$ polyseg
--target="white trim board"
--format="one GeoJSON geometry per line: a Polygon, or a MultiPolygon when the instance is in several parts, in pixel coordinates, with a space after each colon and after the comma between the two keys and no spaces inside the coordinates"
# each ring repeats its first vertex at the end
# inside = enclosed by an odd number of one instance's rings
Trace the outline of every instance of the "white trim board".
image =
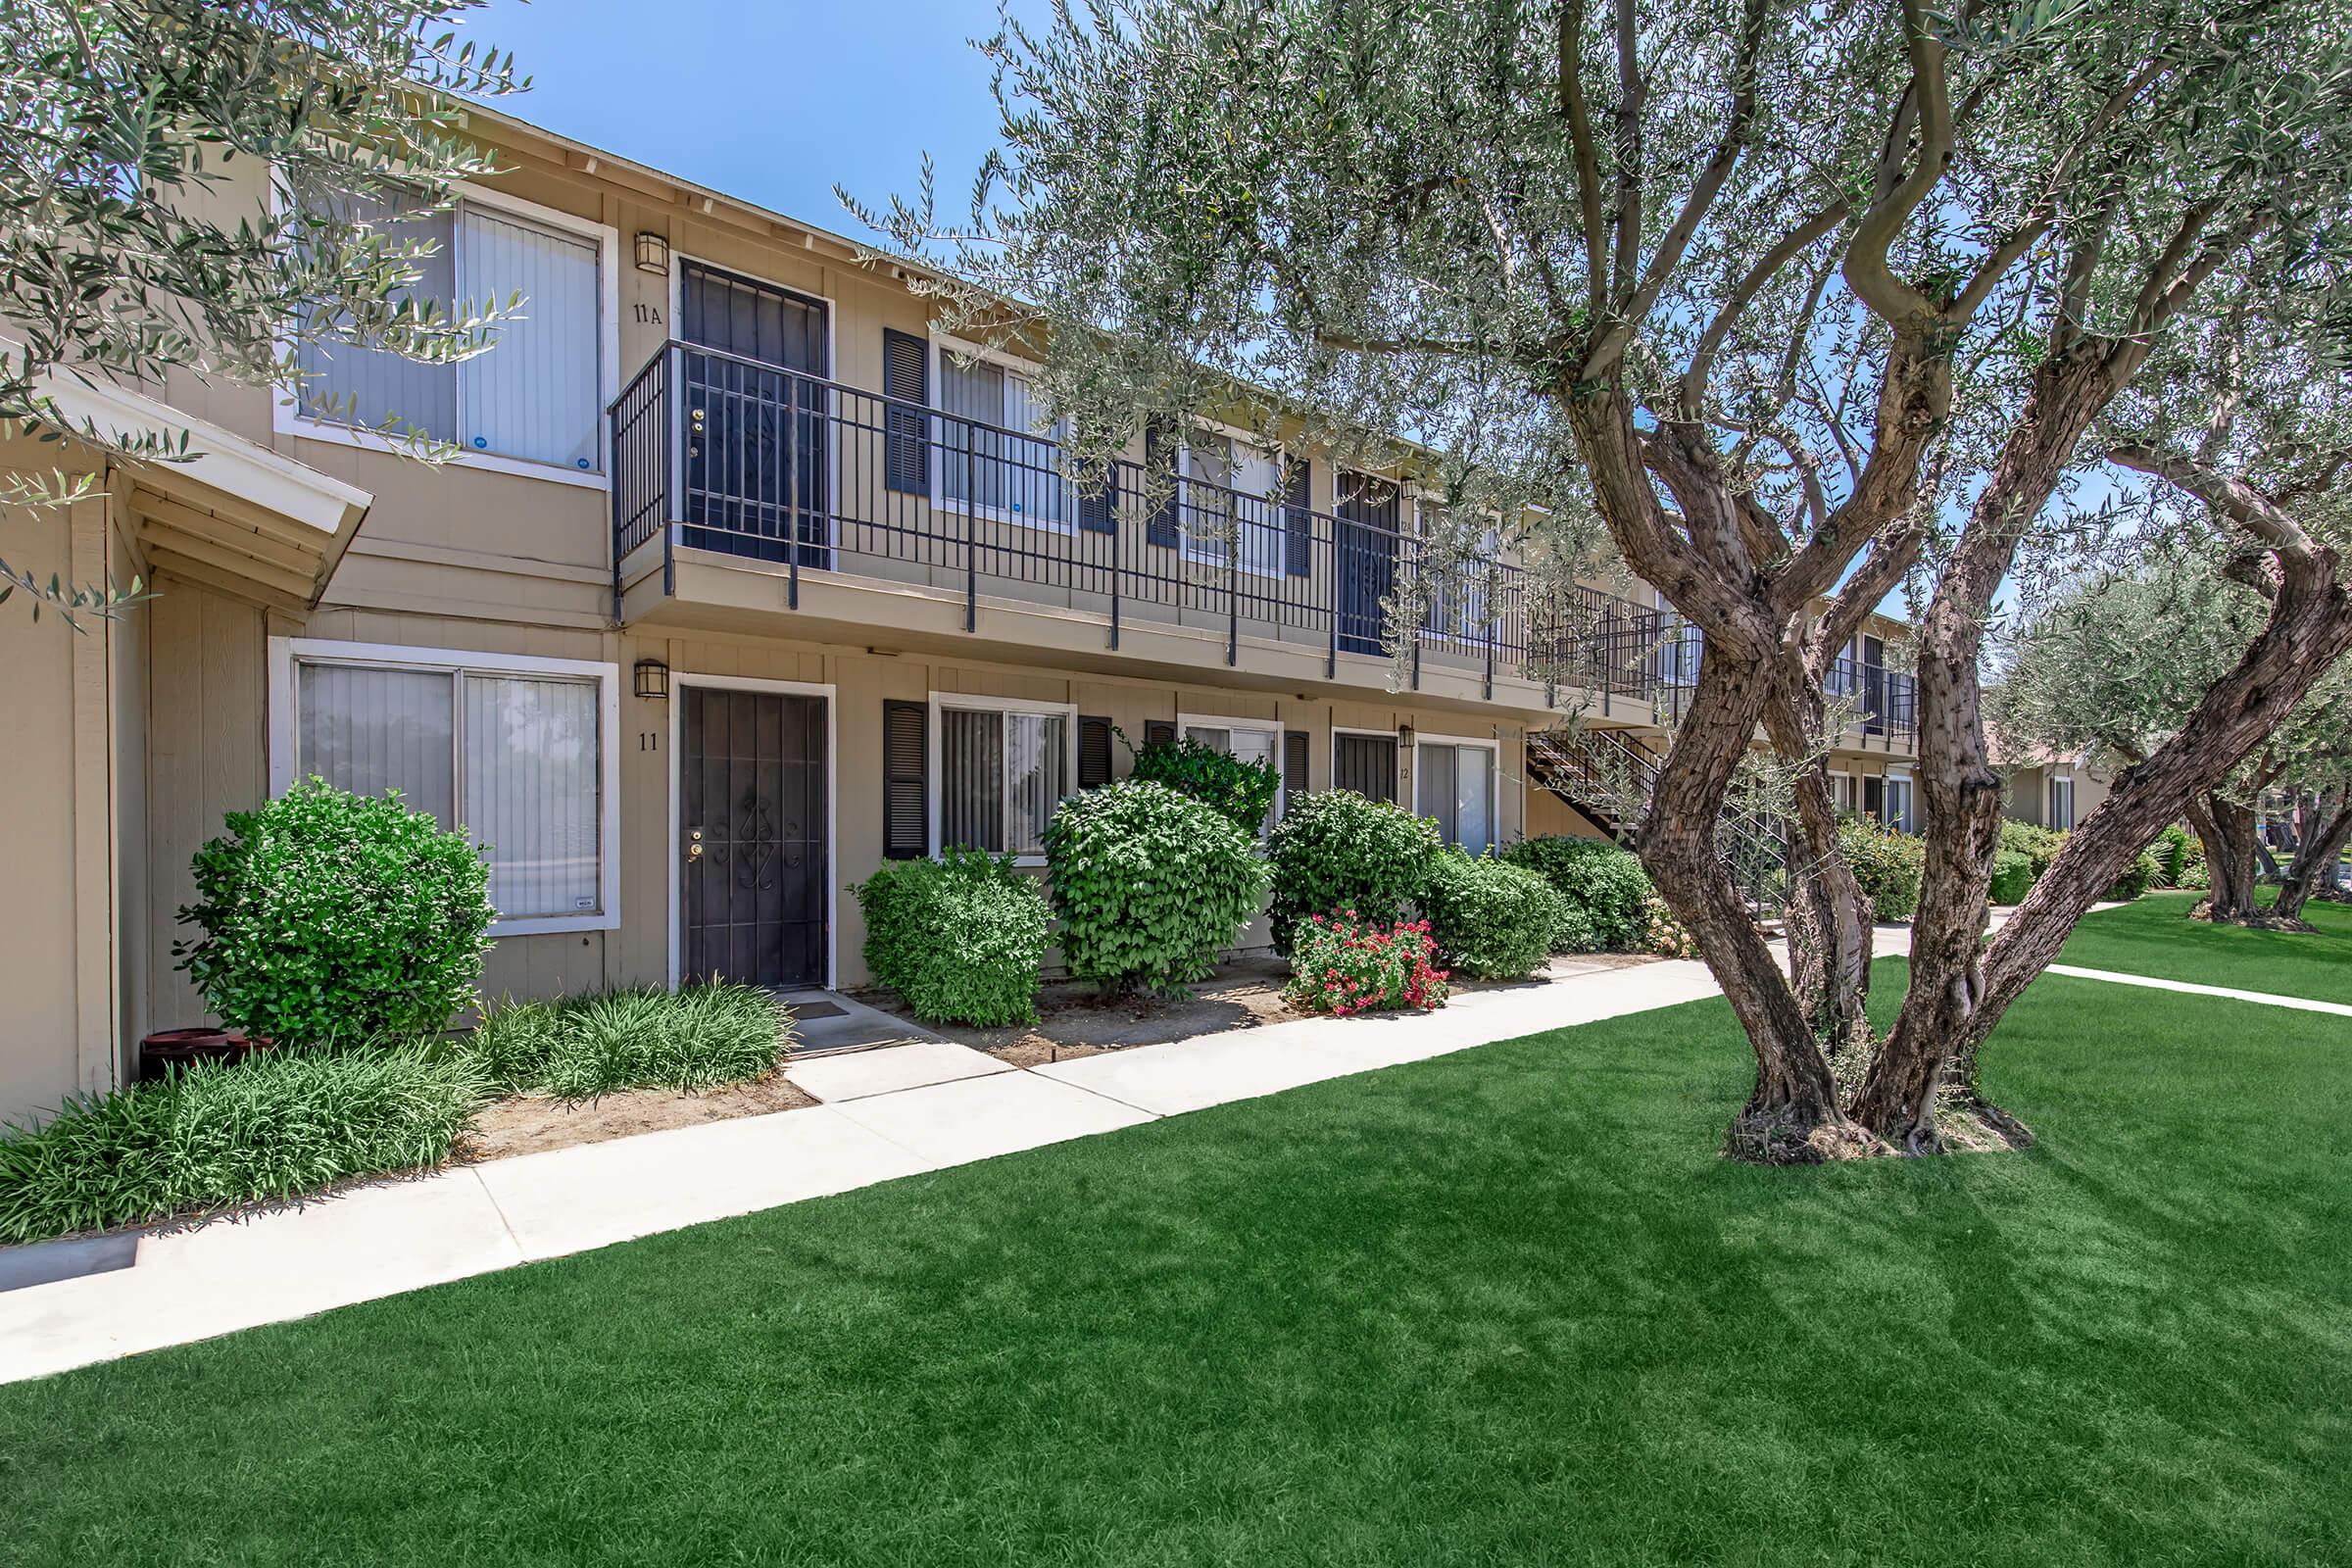
{"type": "MultiPolygon", "coordinates": [[[[492,654],[436,647],[278,636],[268,640],[268,762],[270,797],[280,796],[296,781],[294,662],[306,658],[351,665],[433,668],[438,670],[553,675],[592,679],[598,683],[599,910],[593,914],[495,917],[488,933],[495,939],[523,935],[618,929],[620,922],[618,716],[618,664],[609,662],[492,654]]],[[[463,811],[462,777],[452,801],[463,811]]],[[[459,747],[453,743],[453,767],[459,767],[459,747]]]]}
{"type": "Polygon", "coordinates": [[[681,984],[683,907],[681,749],[683,735],[684,688],[691,687],[818,697],[825,702],[825,816],[824,833],[826,867],[823,889],[825,939],[824,987],[835,990],[838,983],[838,932],[836,885],[840,877],[837,850],[838,793],[838,698],[835,684],[672,671],[668,732],[666,873],[667,901],[667,984],[674,992],[681,984]]]}

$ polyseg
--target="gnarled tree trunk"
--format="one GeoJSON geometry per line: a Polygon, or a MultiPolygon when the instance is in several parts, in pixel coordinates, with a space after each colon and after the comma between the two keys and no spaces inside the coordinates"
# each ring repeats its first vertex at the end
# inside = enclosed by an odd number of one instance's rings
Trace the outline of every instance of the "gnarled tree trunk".
{"type": "Polygon", "coordinates": [[[2209,876],[2209,896],[2196,908],[2196,915],[2220,923],[2247,924],[2261,917],[2255,895],[2259,870],[2256,812],[2251,808],[2207,790],[2191,797],[2184,811],[2203,848],[2209,876]]]}
{"type": "Polygon", "coordinates": [[[2352,788],[2318,792],[2302,825],[2301,840],[2294,862],[2281,881],[2273,912],[2279,921],[2300,920],[2302,908],[2315,892],[2331,897],[2336,891],[2337,865],[2352,836],[2352,788]]]}

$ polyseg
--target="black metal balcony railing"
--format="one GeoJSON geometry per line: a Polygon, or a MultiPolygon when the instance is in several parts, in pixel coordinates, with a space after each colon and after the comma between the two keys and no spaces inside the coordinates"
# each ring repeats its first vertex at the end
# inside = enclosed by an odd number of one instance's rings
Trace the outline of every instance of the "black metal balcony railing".
{"type": "Polygon", "coordinates": [[[842,571],[960,586],[971,628],[984,583],[1088,596],[1105,610],[1113,648],[1128,615],[1222,622],[1232,663],[1243,632],[1321,644],[1330,670],[1342,655],[1390,656],[1389,601],[1423,604],[1408,655],[1482,674],[1490,696],[1496,673],[1645,702],[1675,699],[1695,678],[1700,642],[1680,617],[1585,587],[1574,607],[1550,612],[1519,567],[1490,559],[1445,564],[1404,525],[1396,494],[1366,495],[1335,514],[1121,459],[1091,487],[1064,475],[1054,440],[675,340],[657,352],[611,406],[615,598],[623,558],[659,538],[666,573],[680,545],[785,566],[795,609],[803,570],[842,571]]]}

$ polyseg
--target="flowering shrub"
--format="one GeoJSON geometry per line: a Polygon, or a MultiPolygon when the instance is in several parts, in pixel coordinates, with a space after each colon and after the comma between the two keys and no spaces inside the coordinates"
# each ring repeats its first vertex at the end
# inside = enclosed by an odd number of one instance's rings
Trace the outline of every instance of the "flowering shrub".
{"type": "Polygon", "coordinates": [[[1302,1009],[1339,1015],[1393,1008],[1434,1009],[1444,1004],[1448,995],[1447,971],[1435,967],[1436,950],[1427,921],[1386,923],[1360,920],[1351,907],[1333,915],[1316,914],[1295,927],[1291,955],[1294,977],[1284,993],[1287,1001],[1302,1009]]]}
{"type": "Polygon", "coordinates": [[[1666,957],[1690,957],[1696,955],[1695,943],[1688,929],[1674,914],[1661,897],[1653,893],[1644,901],[1642,951],[1666,957]]]}

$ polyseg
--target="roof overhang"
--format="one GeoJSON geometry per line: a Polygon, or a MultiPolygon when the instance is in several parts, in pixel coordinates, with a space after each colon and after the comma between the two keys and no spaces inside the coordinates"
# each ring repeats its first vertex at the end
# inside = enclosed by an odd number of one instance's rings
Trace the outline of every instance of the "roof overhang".
{"type": "Polygon", "coordinates": [[[268,606],[307,612],[315,607],[372,502],[372,495],[226,429],[126,389],[52,372],[41,379],[40,390],[55,406],[71,430],[129,445],[153,434],[188,438],[182,459],[127,462],[121,466],[122,498],[130,514],[137,541],[151,565],[268,606]]]}

